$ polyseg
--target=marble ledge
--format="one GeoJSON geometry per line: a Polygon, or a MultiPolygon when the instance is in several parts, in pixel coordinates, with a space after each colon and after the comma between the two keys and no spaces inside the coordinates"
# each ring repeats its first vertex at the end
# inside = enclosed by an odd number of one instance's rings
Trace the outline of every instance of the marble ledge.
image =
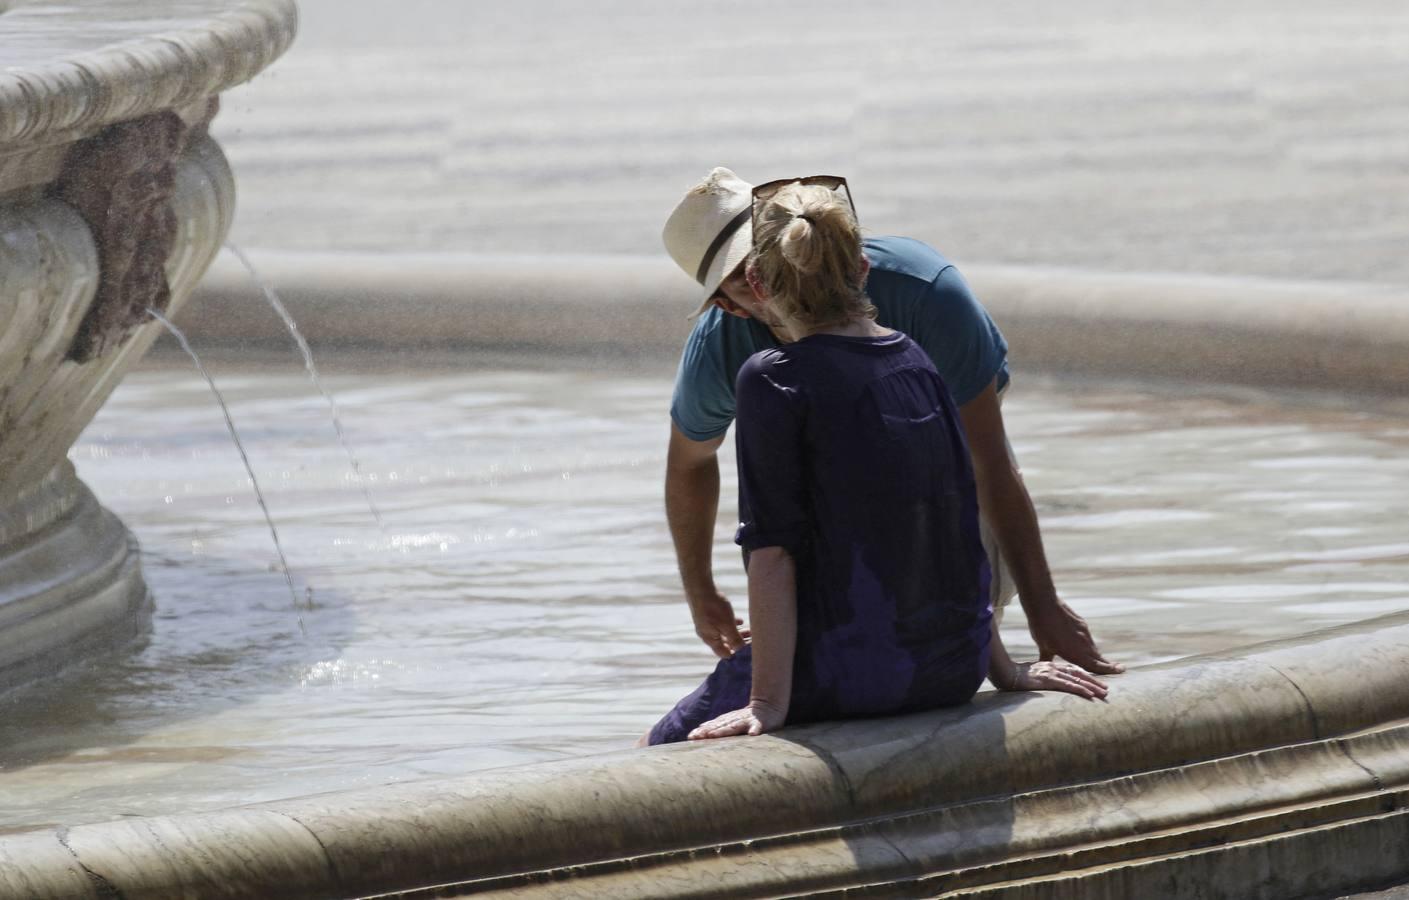
{"type": "MultiPolygon", "coordinates": [[[[752,891],[813,889],[921,878],[947,870],[954,884],[982,876],[1058,878],[1072,866],[1137,867],[1214,845],[1265,844],[1273,854],[1286,834],[1346,826],[1397,808],[1409,787],[1409,725],[1409,696],[1395,675],[1409,664],[1409,614],[1117,677],[1108,704],[1054,695],[984,695],[968,707],[899,718],[798,727],[757,739],[686,744],[489,771],[462,777],[287,800],[220,813],[75,827],[64,834],[87,868],[143,896],[178,896],[216,884],[268,896],[346,896],[459,882],[506,895],[572,896],[611,886],[630,895],[651,896],[644,886],[679,883],[682,894],[703,883],[752,891]],[[1341,659],[1340,666],[1287,667],[1287,654],[1341,659]],[[1348,702],[1330,681],[1351,682],[1374,702],[1348,702]],[[317,840],[277,840],[292,821],[317,840]],[[251,867],[255,848],[275,846],[267,867],[251,867]]],[[[44,841],[37,833],[0,840],[0,855],[14,855],[13,841],[44,841]]]]}
{"type": "Polygon", "coordinates": [[[293,0],[122,0],[38,0],[0,14],[0,45],[7,48],[7,67],[0,71],[0,195],[24,186],[51,166],[52,150],[111,125],[163,110],[188,108],[254,77],[288,49],[297,31],[297,11],[293,0]],[[154,32],[153,21],[163,24],[154,32]]]}

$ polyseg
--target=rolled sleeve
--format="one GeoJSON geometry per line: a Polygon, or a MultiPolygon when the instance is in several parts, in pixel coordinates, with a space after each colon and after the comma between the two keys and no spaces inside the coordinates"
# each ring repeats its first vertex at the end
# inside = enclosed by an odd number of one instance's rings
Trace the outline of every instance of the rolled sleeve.
{"type": "Polygon", "coordinates": [[[806,542],[808,515],[802,467],[804,416],[804,401],[798,390],[771,378],[768,369],[773,353],[765,352],[750,359],[740,371],[736,388],[738,412],[736,438],[740,493],[740,524],[734,540],[749,552],[774,545],[795,553],[806,542]]]}

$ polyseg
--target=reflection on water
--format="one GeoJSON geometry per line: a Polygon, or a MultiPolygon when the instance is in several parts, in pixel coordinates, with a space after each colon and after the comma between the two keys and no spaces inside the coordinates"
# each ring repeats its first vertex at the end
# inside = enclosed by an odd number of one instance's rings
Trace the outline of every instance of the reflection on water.
{"type": "MultiPolygon", "coordinates": [[[[81,475],[137,533],[157,607],[151,635],[142,649],[79,674],[43,709],[9,708],[0,720],[0,829],[202,809],[623,747],[701,678],[713,659],[694,637],[678,589],[660,501],[670,373],[630,377],[567,371],[438,371],[328,376],[387,522],[385,535],[369,521],[362,492],[328,429],[325,405],[297,371],[215,366],[282,534],[299,589],[312,588],[314,603],[301,636],[263,522],[219,415],[198,375],[174,364],[130,375],[72,451],[81,475]]],[[[1409,607],[1409,551],[1396,502],[1409,475],[1409,431],[1403,418],[1288,403],[1253,393],[1190,398],[1181,390],[1113,387],[1019,378],[1005,408],[1016,448],[1038,503],[1063,595],[1090,619],[1110,656],[1138,665],[1409,607]]],[[[732,536],[733,458],[728,452],[716,561],[723,590],[742,604],[743,580],[732,536]]],[[[1018,614],[1007,623],[1016,652],[1032,652],[1018,614]]]]}

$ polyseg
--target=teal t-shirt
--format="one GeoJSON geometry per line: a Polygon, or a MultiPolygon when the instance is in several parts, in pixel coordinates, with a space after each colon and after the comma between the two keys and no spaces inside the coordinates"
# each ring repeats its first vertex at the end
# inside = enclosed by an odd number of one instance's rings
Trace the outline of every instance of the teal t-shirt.
{"type": "MultiPolygon", "coordinates": [[[[872,264],[865,291],[878,310],[878,324],[906,333],[929,355],[958,406],[968,403],[996,378],[1000,389],[1008,383],[1007,345],[1001,333],[954,266],[926,244],[909,238],[886,236],[867,239],[862,248],[872,264]]],[[[713,307],[699,317],[685,345],[677,373],[670,417],[684,435],[699,442],[725,434],[735,415],[735,379],[740,368],[753,353],[780,345],[767,327],[754,320],[740,318],[713,307]]]]}

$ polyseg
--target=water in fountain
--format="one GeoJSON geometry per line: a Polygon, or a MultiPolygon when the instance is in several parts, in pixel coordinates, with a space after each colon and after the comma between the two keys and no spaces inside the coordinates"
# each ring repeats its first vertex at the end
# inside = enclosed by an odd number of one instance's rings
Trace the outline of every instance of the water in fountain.
{"type": "Polygon", "coordinates": [[[280,317],[296,343],[303,357],[305,368],[312,382],[328,405],[333,426],[338,440],[348,460],[355,477],[363,492],[370,511],[380,530],[385,534],[385,524],[372,496],[367,479],[362,475],[359,461],[346,438],[337,407],[331,395],[324,389],[314,361],[311,349],[292,316],[279,298],[275,290],[262,278],[251,261],[241,249],[232,243],[226,243],[226,247],[243,265],[270,305],[280,317]]]}
{"type": "MultiPolygon", "coordinates": [[[[250,482],[269,529],[295,609],[300,607],[298,595],[277,531],[266,501],[228,408],[213,378],[191,346],[183,332],[156,310],[148,308],[147,312],[170,332],[188,354],[207,383],[224,416],[228,430],[248,474],[250,482]]],[[[303,618],[299,614],[298,621],[300,631],[306,634],[303,618]]],[[[307,608],[312,608],[311,593],[307,608]]]]}

